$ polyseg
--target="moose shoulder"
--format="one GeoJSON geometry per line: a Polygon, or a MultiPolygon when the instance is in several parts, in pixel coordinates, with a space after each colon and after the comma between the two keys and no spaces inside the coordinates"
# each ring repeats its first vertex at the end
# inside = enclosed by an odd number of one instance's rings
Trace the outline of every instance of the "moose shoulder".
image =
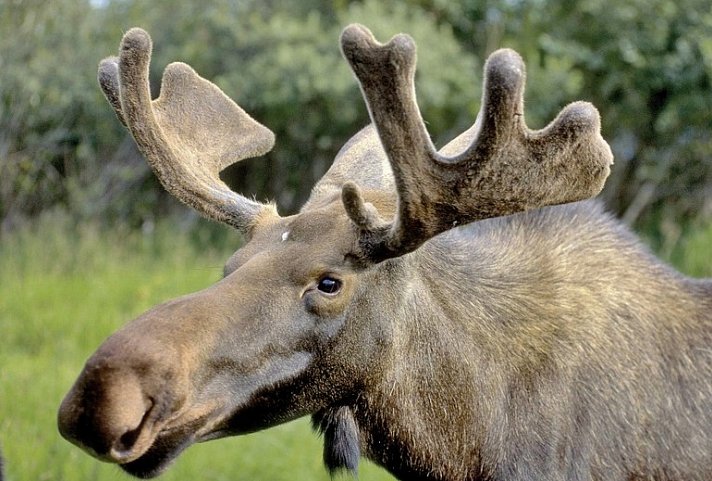
{"type": "Polygon", "coordinates": [[[167,66],[159,99],[150,99],[147,76],[152,43],[145,32],[134,28],[123,37],[119,57],[103,60],[98,76],[107,98],[168,191],[203,214],[241,230],[249,241],[226,263],[224,278],[208,289],[156,306],[107,339],[92,356],[59,409],[59,430],[69,441],[139,477],[156,476],[191,443],[254,431],[309,414],[325,439],[324,460],[329,470],[356,469],[361,455],[377,462],[403,480],[560,481],[700,481],[712,478],[712,281],[688,279],[658,261],[622,226],[589,199],[601,190],[611,163],[610,149],[600,136],[598,112],[584,101],[568,105],[546,129],[531,132],[523,121],[524,66],[516,52],[497,51],[487,61],[481,111],[474,126],[438,152],[431,143],[414,97],[415,44],[403,34],[382,45],[363,26],[351,25],[342,33],[342,50],[361,86],[373,123],[346,144],[299,214],[281,218],[274,207],[233,193],[217,176],[226,165],[270,150],[274,136],[184,63],[167,66]]]}

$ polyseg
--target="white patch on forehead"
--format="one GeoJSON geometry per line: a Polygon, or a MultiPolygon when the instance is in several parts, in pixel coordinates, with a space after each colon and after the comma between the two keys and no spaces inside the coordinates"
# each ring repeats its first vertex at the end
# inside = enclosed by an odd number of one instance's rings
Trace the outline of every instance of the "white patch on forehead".
{"type": "Polygon", "coordinates": [[[290,233],[289,231],[285,231],[282,235],[281,238],[282,242],[287,241],[290,233]]]}

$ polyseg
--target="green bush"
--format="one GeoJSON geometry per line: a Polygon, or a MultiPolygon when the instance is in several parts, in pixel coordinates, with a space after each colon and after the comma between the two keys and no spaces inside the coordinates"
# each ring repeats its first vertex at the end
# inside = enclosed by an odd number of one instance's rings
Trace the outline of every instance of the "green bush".
{"type": "Polygon", "coordinates": [[[402,30],[412,32],[423,46],[420,64],[424,73],[418,83],[421,105],[434,133],[447,139],[473,121],[479,86],[479,70],[473,57],[460,47],[450,29],[438,25],[423,9],[402,5],[386,8],[375,0],[336,9],[327,2],[306,2],[300,6],[261,2],[218,0],[206,5],[185,1],[167,3],[120,1],[59,0],[46,5],[42,2],[8,2],[0,10],[0,27],[12,34],[0,36],[0,51],[9,52],[0,69],[0,218],[5,231],[50,207],[61,205],[78,218],[129,223],[135,227],[161,218],[177,204],[163,193],[100,93],[95,78],[99,59],[116,53],[121,34],[134,25],[149,30],[155,43],[151,75],[156,94],[164,66],[177,59],[191,64],[203,76],[215,82],[260,121],[277,133],[277,146],[271,154],[227,170],[225,177],[237,190],[263,198],[273,198],[289,213],[299,207],[345,141],[369,121],[356,81],[339,53],[338,38],[343,24],[357,20],[373,25],[383,39],[402,30]]]}
{"type": "Polygon", "coordinates": [[[694,229],[682,236],[680,242],[676,243],[670,255],[671,262],[684,272],[694,277],[712,277],[712,222],[704,227],[694,229]]]}
{"type": "MultiPolygon", "coordinates": [[[[418,101],[432,133],[439,144],[470,125],[478,107],[482,61],[494,48],[512,46],[524,55],[528,68],[526,115],[531,127],[542,127],[568,102],[581,98],[593,101],[602,112],[604,135],[613,145],[617,160],[603,197],[628,223],[652,229],[654,235],[666,235],[655,218],[677,223],[682,227],[711,217],[712,147],[709,131],[712,120],[712,15],[705,0],[637,0],[622,6],[612,0],[573,3],[560,0],[469,2],[444,2],[440,0],[263,2],[258,0],[143,2],[132,0],[29,0],[0,3],[0,186],[0,227],[4,232],[48,208],[64,206],[74,217],[132,224],[155,223],[178,205],[159,188],[128,136],[102,98],[95,80],[96,65],[103,56],[115,54],[121,34],[134,25],[148,29],[156,42],[151,77],[156,92],[162,69],[172,60],[187,61],[277,133],[277,148],[264,158],[247,161],[226,171],[225,177],[238,191],[276,200],[286,213],[298,208],[342,144],[368,120],[356,83],[338,51],[338,34],[345,24],[358,21],[369,25],[382,41],[399,31],[412,33],[419,45],[418,101]]],[[[180,215],[188,224],[195,220],[180,209],[180,215]]]]}

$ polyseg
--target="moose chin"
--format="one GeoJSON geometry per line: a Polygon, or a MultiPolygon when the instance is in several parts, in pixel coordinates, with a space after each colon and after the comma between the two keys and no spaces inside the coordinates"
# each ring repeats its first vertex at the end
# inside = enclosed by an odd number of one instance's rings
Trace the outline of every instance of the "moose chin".
{"type": "Polygon", "coordinates": [[[411,37],[402,34],[381,45],[364,26],[351,25],[342,32],[341,49],[359,82],[372,120],[344,146],[299,213],[282,217],[275,208],[232,192],[217,175],[229,164],[270,151],[275,137],[217,88],[181,62],[166,67],[160,96],[152,101],[147,80],[152,44],[147,32],[133,28],[122,39],[119,55],[101,62],[98,78],[107,98],[166,189],[205,216],[238,229],[247,241],[226,263],[223,278],[208,288],[154,307],[108,338],[88,361],[59,409],[59,430],[64,437],[101,460],[116,463],[137,477],[155,477],[192,443],[261,430],[308,414],[323,437],[326,469],[356,471],[361,456],[374,460],[402,480],[463,481],[700,481],[712,479],[712,280],[688,279],[656,259],[622,224],[605,213],[595,199],[609,173],[613,155],[600,134],[599,112],[587,102],[572,102],[545,129],[530,131],[523,118],[524,63],[513,50],[496,50],[485,63],[482,108],[473,126],[439,150],[434,147],[417,106],[414,85],[416,49],[411,37]]]}

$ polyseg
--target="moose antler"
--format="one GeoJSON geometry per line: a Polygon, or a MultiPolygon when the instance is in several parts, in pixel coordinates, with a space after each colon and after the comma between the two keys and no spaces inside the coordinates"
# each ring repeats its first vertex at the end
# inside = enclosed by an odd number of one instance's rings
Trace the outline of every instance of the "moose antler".
{"type": "Polygon", "coordinates": [[[398,197],[397,213],[392,223],[384,222],[370,204],[366,204],[355,184],[347,182],[342,189],[342,198],[349,217],[362,231],[361,242],[371,260],[379,261],[411,252],[432,237],[459,224],[587,198],[599,193],[609,172],[612,156],[609,146],[600,136],[600,122],[597,110],[587,102],[576,102],[563,109],[552,123],[542,130],[532,131],[526,127],[523,116],[524,64],[516,52],[505,49],[493,53],[486,62],[482,106],[474,127],[474,139],[463,152],[448,158],[435,151],[416,103],[414,87],[416,47],[411,37],[400,33],[385,44],[378,43],[369,30],[361,25],[351,25],[344,30],[341,37],[342,51],[359,81],[371,115],[393,169],[398,197]]]}
{"type": "Polygon", "coordinates": [[[229,165],[243,159],[261,155],[269,151],[274,143],[274,134],[254,120],[212,83],[200,77],[190,66],[178,62],[168,65],[164,71],[160,97],[151,101],[148,76],[152,45],[150,37],[143,29],[133,28],[123,36],[118,57],[110,57],[100,63],[98,77],[100,85],[121,122],[128,128],[151,167],[165,188],[176,197],[209,218],[226,223],[244,231],[249,229],[258,215],[266,209],[274,210],[272,206],[259,203],[235,193],[219,179],[219,172],[229,165]]]}

